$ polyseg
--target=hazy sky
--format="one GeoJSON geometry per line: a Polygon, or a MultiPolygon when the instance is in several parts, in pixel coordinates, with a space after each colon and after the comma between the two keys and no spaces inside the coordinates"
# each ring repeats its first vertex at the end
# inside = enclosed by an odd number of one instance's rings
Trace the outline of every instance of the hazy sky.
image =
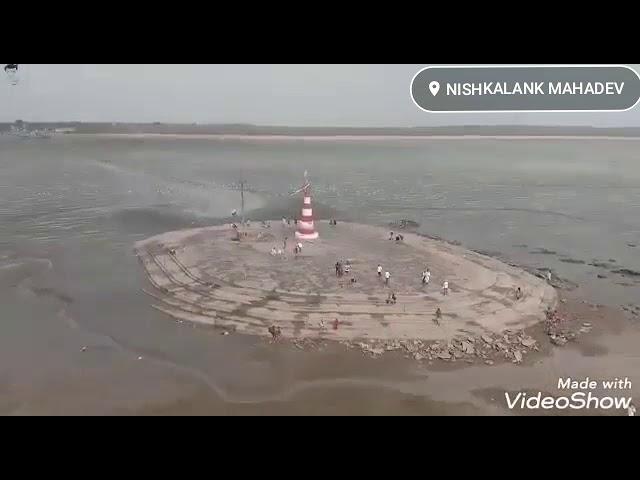
{"type": "Polygon", "coordinates": [[[64,65],[24,64],[20,66],[19,84],[13,87],[6,81],[0,83],[0,121],[12,121],[18,118],[30,121],[76,120],[91,121],[238,123],[303,126],[406,126],[460,124],[580,124],[602,126],[640,126],[640,107],[622,113],[546,114],[527,113],[513,114],[436,114],[423,112],[414,105],[409,94],[409,85],[414,75],[426,65],[383,64],[295,65],[278,64],[162,65],[141,64],[137,65],[64,65]]]}

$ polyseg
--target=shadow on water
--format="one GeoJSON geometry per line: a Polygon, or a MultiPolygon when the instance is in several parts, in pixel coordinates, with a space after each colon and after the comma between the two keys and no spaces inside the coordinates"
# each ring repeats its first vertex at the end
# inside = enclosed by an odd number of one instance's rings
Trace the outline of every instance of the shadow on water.
{"type": "MultiPolygon", "coordinates": [[[[118,227],[129,234],[144,234],[150,236],[168,231],[203,227],[211,225],[221,225],[239,221],[239,216],[215,217],[210,217],[195,215],[170,205],[155,205],[150,207],[130,208],[121,209],[111,215],[110,220],[115,221],[118,227]]],[[[290,218],[297,218],[300,214],[301,202],[299,197],[292,197],[288,198],[270,198],[268,203],[263,207],[251,210],[246,212],[245,218],[251,221],[262,221],[277,220],[283,217],[290,218]]],[[[350,219],[343,212],[319,202],[313,202],[314,218],[319,219],[338,218],[344,221],[350,219]]]]}
{"type": "Polygon", "coordinates": [[[137,208],[128,208],[117,211],[110,218],[129,234],[146,234],[151,235],[168,231],[181,229],[203,227],[212,223],[209,219],[187,214],[180,210],[169,205],[157,205],[157,206],[137,208]]]}

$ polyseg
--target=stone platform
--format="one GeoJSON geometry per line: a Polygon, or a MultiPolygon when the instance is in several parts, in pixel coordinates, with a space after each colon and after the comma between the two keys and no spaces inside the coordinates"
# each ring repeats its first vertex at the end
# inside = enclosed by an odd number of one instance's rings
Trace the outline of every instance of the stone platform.
{"type": "Polygon", "coordinates": [[[152,298],[153,306],[177,319],[211,325],[252,335],[268,335],[270,325],[279,326],[283,337],[343,340],[369,339],[384,340],[398,339],[445,340],[464,335],[479,335],[526,328],[545,319],[545,309],[554,307],[557,300],[555,290],[544,281],[522,270],[454,245],[404,232],[404,241],[389,240],[389,230],[361,224],[317,222],[320,239],[305,243],[301,255],[294,256],[295,236],[294,225],[284,227],[280,221],[272,221],[269,228],[259,224],[243,228],[240,235],[229,225],[165,233],[137,243],[136,250],[153,287],[145,290],[152,298]],[[335,262],[349,260],[352,266],[351,274],[338,278],[335,273],[335,262]],[[386,287],[376,272],[378,263],[391,273],[390,285],[386,287]],[[422,286],[420,273],[428,266],[432,273],[430,285],[422,286]],[[288,239],[285,255],[271,255],[272,248],[282,248],[285,235],[288,239]],[[392,291],[397,297],[397,304],[389,305],[385,301],[392,291]],[[442,282],[449,281],[449,296],[442,295],[442,282]],[[441,308],[442,316],[438,326],[434,321],[436,308],[441,308]],[[517,301],[514,294],[518,286],[525,295],[517,301]],[[337,330],[332,326],[335,319],[339,320],[337,330]]]}

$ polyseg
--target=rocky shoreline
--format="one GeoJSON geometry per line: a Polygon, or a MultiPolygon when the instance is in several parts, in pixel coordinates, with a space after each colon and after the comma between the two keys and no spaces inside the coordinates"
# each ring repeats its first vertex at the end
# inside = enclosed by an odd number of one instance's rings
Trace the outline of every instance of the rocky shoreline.
{"type": "MultiPolygon", "coordinates": [[[[532,317],[523,325],[504,324],[504,329],[473,328],[484,314],[478,311],[476,318],[470,317],[452,333],[451,327],[460,323],[459,315],[452,315],[452,308],[444,309],[441,328],[426,312],[416,311],[416,328],[428,327],[432,333],[426,336],[373,336],[364,329],[361,333],[354,330],[370,323],[375,329],[380,321],[386,330],[409,316],[405,311],[386,307],[358,305],[358,310],[372,309],[371,317],[366,319],[360,314],[358,320],[342,313],[337,325],[331,329],[332,319],[310,319],[311,312],[294,318],[294,330],[285,332],[286,324],[271,338],[267,337],[265,341],[286,345],[302,350],[322,350],[331,345],[338,345],[360,352],[367,357],[378,358],[386,354],[406,357],[423,364],[444,368],[469,364],[492,366],[499,363],[522,364],[548,353],[554,348],[563,347],[590,333],[598,323],[590,314],[601,307],[576,298],[569,300],[558,298],[572,295],[579,285],[560,277],[550,270],[520,265],[511,262],[498,252],[474,251],[485,257],[492,257],[511,267],[524,271],[544,281],[558,300],[551,306],[534,314],[540,318],[536,323],[532,317]],[[440,338],[436,332],[449,335],[440,338]],[[390,320],[382,319],[382,314],[390,320]]],[[[166,255],[161,238],[139,244],[139,255],[147,245],[152,246],[160,257],[154,259],[159,269],[148,272],[152,278],[161,279],[167,284],[163,294],[168,298],[155,297],[158,302],[166,300],[162,310],[180,320],[197,320],[206,313],[202,306],[212,304],[210,297],[223,288],[202,293],[200,284],[188,285],[201,277],[208,278],[209,272],[198,255],[194,255],[200,243],[210,245],[211,239],[225,232],[218,227],[191,232],[176,232],[167,234],[169,244],[178,247],[178,254],[166,255]],[[191,297],[192,305],[204,301],[200,309],[174,312],[170,309],[174,302],[187,301],[173,295],[184,291],[191,297]],[[178,261],[178,257],[185,259],[189,267],[178,261]]],[[[458,248],[459,243],[428,235],[422,235],[415,232],[419,225],[408,220],[400,220],[387,226],[436,241],[433,245],[436,253],[442,244],[458,248]]],[[[269,304],[280,305],[287,298],[285,294],[267,296],[259,305],[255,299],[243,311],[238,306],[231,312],[245,315],[250,308],[262,308],[256,315],[270,314],[269,304]]],[[[222,321],[225,317],[224,312],[209,322],[225,334],[254,332],[237,331],[236,324],[222,321]]],[[[257,284],[236,275],[239,282],[235,288],[237,292],[258,292],[246,288],[257,284]]],[[[622,308],[631,316],[640,316],[640,306],[630,305],[622,308]]],[[[372,229],[376,228],[341,223],[341,236],[346,235],[345,228],[372,229]]],[[[338,290],[337,294],[343,297],[338,308],[344,309],[348,294],[338,290]]],[[[265,335],[256,324],[254,331],[265,339],[265,335]]],[[[146,269],[154,268],[154,263],[146,259],[146,269]]],[[[383,239],[380,244],[391,245],[388,240],[383,239]]],[[[277,262],[278,268],[284,268],[285,263],[277,262]]],[[[431,297],[425,296],[423,301],[434,301],[431,297]]],[[[407,241],[419,242],[408,236],[407,241]]],[[[317,298],[326,304],[327,298],[317,298]]],[[[272,325],[280,323],[274,318],[272,325]]],[[[407,294],[401,298],[406,303],[407,294]]],[[[223,305],[218,301],[216,309],[223,305]]]]}
{"type": "MultiPolygon", "coordinates": [[[[351,341],[338,341],[340,345],[351,350],[358,350],[364,355],[371,358],[380,358],[387,354],[394,354],[431,366],[462,366],[469,364],[490,366],[503,363],[522,364],[538,355],[549,353],[551,349],[565,346],[578,340],[580,336],[591,333],[594,327],[594,321],[584,321],[585,315],[576,313],[575,302],[565,308],[566,304],[556,310],[549,310],[544,320],[538,325],[522,330],[507,329],[499,333],[457,336],[449,341],[444,340],[428,341],[416,339],[412,340],[370,340],[358,339],[351,341]]],[[[301,350],[323,350],[328,344],[326,339],[301,338],[271,340],[270,343],[288,343],[301,350]]],[[[602,306],[581,301],[580,303],[596,310],[602,306]]],[[[640,316],[640,307],[636,308],[640,316]]]]}

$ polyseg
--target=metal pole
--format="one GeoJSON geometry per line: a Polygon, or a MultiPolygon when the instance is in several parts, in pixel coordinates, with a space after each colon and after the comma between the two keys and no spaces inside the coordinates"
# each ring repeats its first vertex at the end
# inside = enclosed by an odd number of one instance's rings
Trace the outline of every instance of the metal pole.
{"type": "Polygon", "coordinates": [[[243,227],[245,222],[244,209],[244,184],[245,184],[244,180],[240,180],[241,194],[241,220],[243,227]]]}

